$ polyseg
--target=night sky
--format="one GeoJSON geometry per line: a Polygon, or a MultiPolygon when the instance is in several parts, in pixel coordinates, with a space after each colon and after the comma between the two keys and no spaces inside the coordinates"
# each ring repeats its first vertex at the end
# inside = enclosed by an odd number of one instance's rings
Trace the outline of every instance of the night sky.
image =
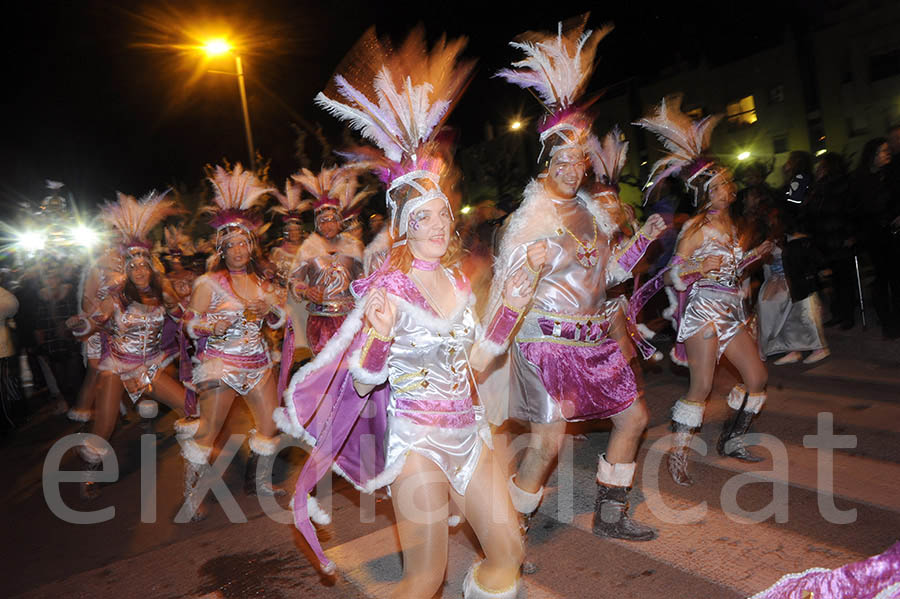
{"type": "MultiPolygon", "coordinates": [[[[311,102],[314,94],[323,89],[343,55],[370,25],[399,41],[412,26],[423,22],[429,37],[468,35],[467,55],[479,58],[476,77],[448,123],[458,128],[462,145],[479,142],[488,121],[502,127],[519,111],[537,115],[537,104],[528,94],[489,75],[520,56],[506,43],[523,30],[554,28],[556,22],[592,9],[591,26],[613,21],[617,27],[600,45],[601,60],[591,84],[591,92],[631,77],[650,77],[674,61],[724,60],[769,44],[786,29],[806,27],[804,4],[757,2],[741,6],[734,3],[637,3],[549,2],[545,11],[523,9],[524,4],[432,2],[406,3],[264,0],[247,1],[109,2],[94,0],[57,1],[6,3],[3,15],[5,101],[0,182],[0,205],[7,218],[17,200],[42,198],[45,178],[61,180],[84,207],[113,197],[115,190],[137,195],[176,183],[199,185],[203,165],[223,159],[247,160],[236,78],[205,72],[209,69],[233,70],[233,59],[221,59],[204,67],[201,58],[177,47],[193,43],[189,36],[201,31],[230,33],[242,43],[255,145],[272,161],[272,179],[279,182],[297,169],[293,123],[303,128],[321,123],[332,143],[340,143],[339,125],[311,102]]],[[[310,155],[316,159],[317,145],[309,141],[310,155]]]]}

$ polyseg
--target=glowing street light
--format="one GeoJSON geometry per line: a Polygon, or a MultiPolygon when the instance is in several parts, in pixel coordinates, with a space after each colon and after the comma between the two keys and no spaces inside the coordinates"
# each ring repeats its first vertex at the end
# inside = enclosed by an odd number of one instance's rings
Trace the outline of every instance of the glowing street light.
{"type": "Polygon", "coordinates": [[[742,161],[746,160],[751,157],[751,153],[748,151],[741,151],[737,156],[737,160],[742,161]]]}
{"type": "Polygon", "coordinates": [[[213,57],[228,53],[232,50],[232,46],[224,39],[220,38],[216,38],[207,41],[202,48],[208,56],[213,57]]]}
{"type": "Polygon", "coordinates": [[[514,120],[510,125],[510,129],[514,131],[520,130],[522,127],[522,122],[518,120],[514,120]]]}
{"type": "Polygon", "coordinates": [[[460,209],[460,213],[464,215],[469,214],[471,210],[471,206],[469,205],[465,205],[460,209]]]}
{"type": "Polygon", "coordinates": [[[819,157],[827,153],[827,149],[823,149],[816,150],[815,155],[817,157],[819,157]]]}
{"type": "MultiPolygon", "coordinates": [[[[244,125],[251,170],[255,172],[255,154],[251,127],[246,93],[244,72],[240,55],[235,52],[235,62],[236,72],[232,73],[217,71],[218,73],[234,75],[238,80],[238,84],[242,107],[244,125]]],[[[223,38],[215,38],[207,40],[200,48],[210,58],[230,53],[234,48],[228,41],[223,38]]]]}
{"type": "Polygon", "coordinates": [[[79,224],[70,230],[70,236],[75,243],[87,249],[90,249],[98,243],[100,239],[99,234],[93,229],[83,224],[79,224]]]}

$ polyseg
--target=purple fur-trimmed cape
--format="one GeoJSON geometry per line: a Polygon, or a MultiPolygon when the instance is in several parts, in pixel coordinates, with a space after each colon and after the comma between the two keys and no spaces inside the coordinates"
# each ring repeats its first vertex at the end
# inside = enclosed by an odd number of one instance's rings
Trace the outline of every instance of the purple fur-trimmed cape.
{"type": "Polygon", "coordinates": [[[384,442],[387,424],[387,410],[390,394],[387,383],[378,384],[368,396],[360,397],[356,392],[350,372],[349,357],[364,343],[363,318],[364,298],[371,290],[381,288],[400,299],[430,311],[425,300],[410,279],[399,270],[388,271],[384,266],[370,276],[353,282],[350,289],[358,299],[357,305],[319,355],[295,374],[284,396],[285,407],[275,410],[274,419],[281,430],[311,445],[313,449],[298,478],[293,501],[294,524],[307,541],[327,573],[335,568],[325,555],[310,521],[307,497],[319,480],[331,469],[346,479],[362,492],[371,493],[384,484],[385,478],[381,476],[385,469],[384,442]]]}

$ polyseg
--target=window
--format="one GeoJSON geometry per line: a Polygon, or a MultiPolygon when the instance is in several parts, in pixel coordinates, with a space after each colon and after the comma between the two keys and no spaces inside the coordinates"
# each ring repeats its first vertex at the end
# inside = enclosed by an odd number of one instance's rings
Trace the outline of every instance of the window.
{"type": "Polygon", "coordinates": [[[869,61],[869,67],[870,81],[874,82],[880,80],[895,76],[900,75],[900,48],[884,53],[870,56],[869,61]]]}
{"type": "Polygon", "coordinates": [[[773,153],[776,154],[784,153],[788,151],[788,140],[786,135],[780,135],[773,138],[773,153]]]}
{"type": "Polygon", "coordinates": [[[726,112],[727,114],[727,119],[729,123],[736,126],[749,125],[754,123],[758,120],[755,107],[754,97],[751,95],[727,104],[726,112]]]}

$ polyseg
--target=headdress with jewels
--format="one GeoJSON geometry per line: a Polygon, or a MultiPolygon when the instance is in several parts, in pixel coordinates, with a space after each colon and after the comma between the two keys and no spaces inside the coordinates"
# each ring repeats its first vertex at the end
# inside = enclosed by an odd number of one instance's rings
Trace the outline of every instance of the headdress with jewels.
{"type": "Polygon", "coordinates": [[[132,196],[117,192],[118,201],[114,203],[108,203],[102,207],[100,216],[101,220],[118,231],[120,236],[119,249],[127,264],[138,258],[146,259],[154,268],[161,269],[151,257],[152,242],[148,238],[150,231],[160,222],[168,216],[176,212],[173,200],[166,198],[167,192],[160,194],[153,190],[139,200],[132,196]]]}
{"type": "Polygon", "coordinates": [[[368,30],[345,59],[329,89],[317,95],[316,103],[333,115],[346,122],[378,147],[379,152],[371,148],[359,148],[343,154],[358,167],[372,169],[387,186],[386,200],[390,215],[390,233],[395,245],[405,243],[409,216],[425,203],[441,198],[452,211],[449,200],[440,186],[448,164],[444,157],[438,136],[440,128],[469,79],[474,62],[458,60],[466,41],[462,37],[448,42],[443,36],[429,52],[422,28],[416,28],[399,49],[393,50],[386,40],[379,40],[372,29],[368,30]]]}
{"type": "Polygon", "coordinates": [[[525,32],[509,44],[527,54],[526,58],[512,64],[512,68],[502,69],[496,75],[523,88],[533,90],[549,113],[538,126],[542,148],[538,161],[548,160],[561,149],[574,147],[586,152],[586,144],[590,135],[592,121],[585,112],[586,106],[577,104],[589,82],[595,66],[596,49],[600,41],[614,28],[608,24],[597,30],[585,30],[589,13],[560,24],[556,34],[541,32],[525,32]]]}
{"type": "Polygon", "coordinates": [[[692,191],[694,206],[708,189],[711,182],[720,175],[727,173],[727,169],[705,154],[708,148],[713,130],[722,118],[722,115],[710,115],[696,121],[681,111],[682,95],[672,95],[663,99],[650,115],[634,123],[656,134],[668,153],[653,165],[648,182],[645,188],[645,200],[658,182],[671,175],[679,176],[692,191]]]}
{"type": "Polygon", "coordinates": [[[281,215],[285,226],[289,223],[300,223],[303,213],[313,208],[314,201],[302,198],[303,185],[295,184],[290,177],[285,182],[285,190],[283,194],[279,191],[274,191],[273,194],[276,198],[278,203],[272,209],[273,212],[281,215]]]}
{"type": "Polygon", "coordinates": [[[216,166],[209,176],[209,180],[214,190],[213,205],[206,209],[212,216],[210,223],[216,230],[216,251],[221,250],[225,242],[235,236],[244,236],[253,243],[255,232],[262,224],[262,219],[251,210],[261,204],[265,194],[274,193],[276,190],[263,184],[252,172],[244,170],[239,162],[230,171],[221,166],[216,166]]]}

